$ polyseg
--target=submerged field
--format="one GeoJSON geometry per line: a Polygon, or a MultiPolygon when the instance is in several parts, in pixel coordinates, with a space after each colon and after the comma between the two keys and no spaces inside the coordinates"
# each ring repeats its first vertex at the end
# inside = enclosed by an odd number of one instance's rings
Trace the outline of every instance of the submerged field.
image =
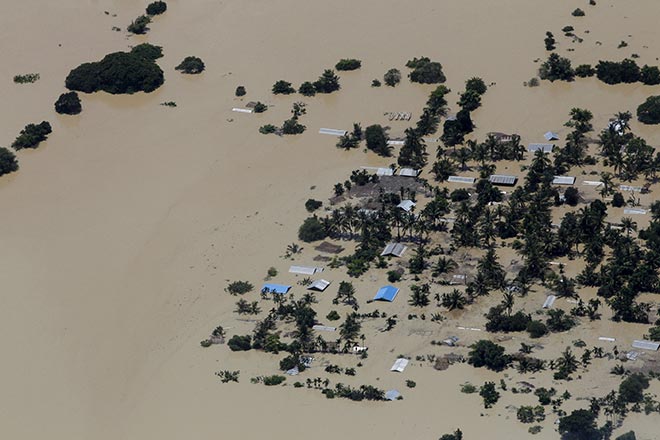
{"type": "MultiPolygon", "coordinates": [[[[562,144],[573,107],[590,109],[595,138],[616,112],[634,111],[649,95],[660,94],[660,87],[639,84],[608,86],[594,78],[524,87],[548,54],[542,40],[549,29],[558,39],[557,52],[577,65],[638,55],[637,64],[657,65],[659,5],[652,1],[599,1],[592,8],[586,2],[169,1],[167,13],[154,19],[146,36],[132,36],[123,31],[146,5],[124,0],[44,3],[35,0],[7,4],[0,19],[2,53],[0,145],[8,146],[27,123],[49,120],[54,131],[38,149],[18,152],[20,171],[0,177],[0,285],[4,286],[0,328],[5,354],[0,370],[5,380],[0,433],[18,438],[437,438],[460,427],[466,438],[528,438],[528,426],[517,421],[514,406],[535,404],[537,397],[504,391],[494,409],[485,409],[479,396],[460,393],[460,384],[504,380],[510,389],[523,380],[573,395],[561,408],[568,412],[617,387],[621,378],[609,374],[615,360],[594,360],[581,379],[553,384],[550,371],[531,379],[511,369],[496,373],[459,363],[437,372],[429,362],[415,359],[429,355],[467,354],[467,346],[481,338],[497,340],[511,352],[529,341],[526,332],[506,336],[459,329],[456,326],[483,328],[483,314],[501,301],[500,291],[452,313],[432,305],[425,311],[440,313],[447,318],[440,323],[406,318],[421,311],[407,304],[413,277],[409,273],[395,302],[364,304],[387,282],[386,270],[372,269],[354,282],[362,314],[376,309],[398,315],[399,323],[389,332],[382,332],[383,320],[362,322],[369,355],[355,377],[329,376],[334,382],[399,389],[405,400],[395,402],[329,400],[316,390],[293,389],[292,382],[327,375],[321,366],[325,362],[353,368],[360,361],[356,356],[316,354],[312,369],[288,380],[286,388],[249,384],[249,378],[277,373],[281,355],[231,352],[225,344],[202,349],[198,342],[222,324],[228,335],[252,333],[255,324],[234,313],[236,299],[222,290],[233,280],[250,280],[257,287],[245,299],[255,300],[269,266],[279,270],[273,281],[292,285],[296,299],[305,293],[297,283],[303,277],[286,273],[291,264],[316,264],[314,245],[297,241],[298,227],[308,215],[303,203],[311,197],[327,204],[334,185],[360,166],[387,166],[397,159],[379,157],[361,147],[348,152],[334,147],[337,139],[317,134],[320,127],[350,129],[353,123],[389,125],[395,137],[414,123],[434,86],[409,83],[405,61],[424,55],[443,64],[451,113],[456,113],[458,94],[473,75],[491,85],[472,115],[476,128],[469,137],[482,142],[489,131],[520,134],[523,144],[543,141],[542,133],[558,130],[562,144]],[[76,116],[55,115],[52,103],[64,92],[64,79],[73,67],[146,41],[163,47],[164,85],[148,95],[81,94],[83,112],[76,116]],[[340,72],[341,91],[304,99],[301,95],[272,96],[272,83],[282,78],[296,85],[315,78],[342,58],[361,58],[362,68],[353,72],[340,72]],[[292,103],[306,102],[305,133],[297,136],[259,135],[258,127],[289,118],[292,103]],[[203,58],[207,71],[194,77],[173,70],[189,54],[203,58]],[[405,75],[398,87],[370,88],[373,79],[396,67],[405,75]],[[232,113],[231,109],[258,100],[271,106],[264,115],[232,113]],[[221,370],[241,370],[240,383],[222,384],[214,373],[221,370]],[[389,368],[400,353],[413,359],[402,375],[389,368]],[[35,84],[13,84],[16,73],[39,72],[35,84]],[[411,122],[389,121],[384,112],[413,112],[411,122]],[[293,241],[304,248],[292,261],[282,257],[293,241]],[[458,348],[430,344],[454,335],[460,338],[458,348]],[[568,24],[584,42],[572,42],[560,30],[568,24]],[[236,99],[235,87],[245,85],[248,95],[236,99]],[[586,17],[571,16],[577,6],[586,11],[586,17]],[[405,386],[406,379],[417,382],[414,389],[405,386]],[[172,100],[176,109],[158,105],[172,100]]],[[[648,332],[650,325],[611,322],[611,310],[603,304],[601,320],[591,321],[582,317],[580,326],[539,340],[544,348],[534,354],[547,360],[557,358],[566,347],[581,338],[589,346],[613,350],[599,335],[615,338],[621,351],[648,332]]],[[[339,282],[350,280],[345,268],[326,269],[322,277],[334,283],[318,296],[317,319],[336,308],[344,317],[349,307],[332,305],[339,282]]],[[[639,439],[655,439],[658,415],[629,414],[621,431],[634,429],[639,439]]],[[[660,128],[631,121],[631,130],[654,147],[660,143],[660,128]]],[[[532,313],[540,308],[547,289],[538,286],[515,306],[532,313]]],[[[595,188],[580,184],[599,177],[570,172],[586,202],[600,198],[595,188]]],[[[511,260],[521,260],[511,247],[498,247],[499,260],[513,278],[511,260]]],[[[558,439],[550,411],[535,439],[558,439]]],[[[521,163],[498,162],[497,173],[523,175],[521,163]]],[[[583,260],[562,259],[568,277],[583,271],[583,260]]],[[[657,355],[649,353],[626,365],[652,369],[657,355]]],[[[657,200],[657,185],[640,198],[642,208],[657,200]]],[[[607,220],[618,224],[623,208],[609,208],[607,220]]],[[[640,230],[648,226],[650,214],[634,218],[640,230]]],[[[560,298],[555,307],[569,311],[574,305],[560,298]]],[[[584,300],[595,296],[595,288],[579,290],[584,300]]],[[[437,244],[449,246],[449,234],[436,236],[437,244]]],[[[569,208],[552,210],[557,223],[569,208]]],[[[649,293],[642,300],[652,303],[655,314],[657,298],[649,293]]],[[[354,242],[333,240],[351,252],[354,242]]],[[[446,286],[433,286],[433,294],[452,290],[446,286]]],[[[483,251],[461,248],[476,259],[483,251]]],[[[584,167],[585,173],[602,170],[600,165],[584,167]]],[[[421,176],[433,181],[428,165],[421,176]]],[[[648,392],[660,393],[656,379],[648,392]]],[[[262,300],[263,318],[271,303],[262,300]]],[[[432,163],[436,144],[428,143],[432,163]]]]}

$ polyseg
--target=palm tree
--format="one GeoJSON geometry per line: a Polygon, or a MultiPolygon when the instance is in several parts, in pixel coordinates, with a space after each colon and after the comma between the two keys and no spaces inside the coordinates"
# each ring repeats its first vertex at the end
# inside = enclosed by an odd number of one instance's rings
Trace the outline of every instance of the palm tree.
{"type": "Polygon", "coordinates": [[[442,306],[446,308],[450,311],[457,309],[463,309],[467,302],[465,295],[457,289],[453,289],[452,293],[447,293],[443,294],[441,298],[441,302],[442,306]]]}
{"type": "Polygon", "coordinates": [[[452,259],[444,256],[440,256],[438,260],[433,267],[432,276],[436,277],[450,272],[458,267],[458,264],[452,259]]]}
{"type": "Polygon", "coordinates": [[[602,185],[600,192],[601,197],[605,197],[613,193],[613,177],[611,173],[607,172],[601,173],[601,177],[600,181],[602,185]]]}
{"type": "Polygon", "coordinates": [[[418,307],[423,307],[427,306],[430,302],[429,298],[430,290],[430,286],[427,284],[422,284],[421,286],[417,285],[412,285],[410,298],[408,302],[411,306],[418,307]]]}
{"type": "Polygon", "coordinates": [[[471,159],[472,155],[472,153],[470,149],[463,147],[456,152],[455,156],[461,168],[461,171],[465,171],[468,169],[467,164],[467,162],[471,159]]]}
{"type": "Polygon", "coordinates": [[[446,157],[442,157],[434,163],[431,171],[436,175],[436,181],[443,181],[447,179],[451,175],[455,172],[455,168],[454,164],[450,159],[446,157]]]}
{"type": "Polygon", "coordinates": [[[508,290],[504,292],[503,297],[501,303],[502,307],[507,310],[507,315],[510,316],[515,302],[515,298],[512,292],[508,290]]]}
{"type": "Polygon", "coordinates": [[[556,366],[559,371],[566,377],[570,376],[573,372],[577,371],[578,367],[580,363],[575,355],[571,351],[570,347],[567,348],[556,361],[556,366]]]}
{"type": "Polygon", "coordinates": [[[637,230],[637,224],[629,217],[625,217],[621,219],[621,223],[622,227],[626,233],[627,237],[630,237],[630,233],[637,230]]]}

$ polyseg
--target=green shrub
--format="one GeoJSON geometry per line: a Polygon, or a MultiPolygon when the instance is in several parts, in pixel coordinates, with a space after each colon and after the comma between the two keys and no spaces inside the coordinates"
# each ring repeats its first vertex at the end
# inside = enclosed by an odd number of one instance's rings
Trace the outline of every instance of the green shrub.
{"type": "Polygon", "coordinates": [[[203,61],[199,58],[194,56],[188,56],[183,59],[181,63],[175,67],[175,70],[181,71],[182,73],[189,74],[199,74],[205,70],[205,65],[203,61]]]}
{"type": "Polygon", "coordinates": [[[135,19],[132,23],[127,26],[127,31],[136,34],[145,34],[149,29],[147,25],[151,23],[151,18],[146,15],[141,15],[135,19]]]}
{"type": "Polygon", "coordinates": [[[612,206],[617,207],[621,207],[625,205],[625,201],[624,197],[621,192],[617,192],[613,195],[612,202],[612,206]]]}
{"type": "Polygon", "coordinates": [[[228,347],[233,351],[247,351],[251,349],[251,336],[249,335],[242,336],[238,335],[234,335],[227,343],[228,347]]]}
{"type": "Polygon", "coordinates": [[[578,440],[584,439],[587,440],[602,440],[602,433],[596,428],[596,415],[591,411],[584,409],[578,409],[580,410],[575,410],[569,415],[560,418],[558,429],[563,438],[567,440],[571,439],[578,440]]]}
{"type": "Polygon", "coordinates": [[[326,316],[327,319],[331,321],[335,321],[340,319],[341,318],[338,312],[334,310],[331,310],[326,316]]]}
{"type": "Polygon", "coordinates": [[[575,206],[578,204],[579,200],[579,193],[576,187],[567,187],[564,193],[565,203],[569,205],[570,206],[575,206]]]}
{"type": "Polygon", "coordinates": [[[278,129],[279,128],[274,125],[270,124],[267,124],[259,128],[259,132],[262,134],[269,134],[277,132],[278,129]]]}
{"type": "Polygon", "coordinates": [[[276,81],[272,88],[272,93],[275,94],[290,94],[295,93],[295,89],[292,87],[291,83],[283,80],[276,81]]]}
{"type": "Polygon", "coordinates": [[[621,62],[605,61],[600,61],[596,66],[596,77],[607,84],[632,83],[639,81],[641,78],[641,73],[640,69],[634,60],[629,59],[625,59],[621,62]]]}
{"type": "Polygon", "coordinates": [[[225,291],[233,295],[242,295],[249,292],[253,290],[254,286],[250,283],[246,281],[234,281],[228,285],[225,289],[225,291]]]}
{"type": "Polygon", "coordinates": [[[389,70],[384,74],[384,80],[385,84],[389,86],[394,87],[401,81],[401,72],[397,69],[394,68],[389,70]]]}
{"type": "Polygon", "coordinates": [[[306,81],[301,84],[298,90],[298,93],[302,94],[304,96],[313,96],[316,94],[316,90],[313,83],[308,81],[306,81]]]}
{"type": "Polygon", "coordinates": [[[555,81],[555,80],[572,81],[574,77],[575,73],[571,66],[571,63],[569,59],[562,57],[555,53],[551,53],[548,60],[543,63],[539,69],[539,77],[544,80],[555,81]]]}
{"type": "Polygon", "coordinates": [[[163,13],[167,10],[167,6],[166,2],[162,1],[158,0],[160,1],[155,1],[149,4],[146,9],[146,13],[149,15],[159,15],[163,13]]]}
{"type": "Polygon", "coordinates": [[[377,79],[373,79],[371,85],[371,87],[379,87],[381,86],[381,82],[377,79]]]}
{"type": "Polygon", "coordinates": [[[575,68],[575,75],[582,78],[587,77],[592,77],[596,72],[594,68],[589,64],[581,64],[575,68]]]}
{"type": "Polygon", "coordinates": [[[463,188],[459,188],[452,191],[451,195],[450,193],[450,198],[452,202],[461,202],[469,199],[470,197],[469,191],[463,188]]]}
{"type": "Polygon", "coordinates": [[[335,66],[336,70],[341,71],[350,71],[358,69],[361,67],[361,61],[356,59],[341,59],[335,66]]]}
{"type": "Polygon", "coordinates": [[[581,9],[579,8],[577,8],[570,14],[576,17],[578,17],[585,16],[585,12],[581,9]]]}
{"type": "Polygon", "coordinates": [[[321,221],[315,215],[306,219],[300,227],[298,232],[298,236],[300,240],[307,242],[311,242],[320,240],[325,239],[327,235],[324,227],[321,221]]]}
{"type": "Polygon", "coordinates": [[[270,267],[267,272],[268,277],[272,278],[278,275],[278,272],[276,268],[274,267],[270,267]]]}
{"type": "Polygon", "coordinates": [[[467,80],[465,87],[466,91],[473,91],[479,95],[483,95],[487,91],[487,87],[485,83],[482,78],[474,77],[467,80]]]}
{"type": "Polygon", "coordinates": [[[656,85],[660,84],[660,69],[656,66],[652,66],[644,65],[640,71],[640,80],[646,85],[656,85]]]}
{"type": "Polygon", "coordinates": [[[317,93],[331,93],[340,89],[339,78],[334,72],[333,70],[327,69],[322,73],[318,80],[313,83],[315,89],[317,93]]]}
{"type": "Polygon", "coordinates": [[[40,74],[36,73],[31,73],[33,74],[27,74],[15,75],[13,78],[14,83],[23,84],[29,83],[33,83],[39,80],[40,78],[40,74]]]}
{"type": "Polygon", "coordinates": [[[164,81],[163,71],[153,60],[131,53],[117,52],[106,55],[100,62],[85,63],[72,70],[66,78],[65,84],[68,89],[88,93],[102,90],[112,94],[130,94],[141,91],[150,92],[161,86],[164,81]]]}
{"type": "Polygon", "coordinates": [[[478,368],[484,366],[489,369],[496,371],[501,371],[509,365],[510,361],[510,357],[504,353],[505,348],[487,340],[481,340],[470,346],[472,347],[468,357],[468,363],[478,368]]]}
{"type": "Polygon", "coordinates": [[[471,394],[477,392],[477,387],[474,385],[468,382],[466,382],[460,386],[460,391],[463,393],[467,394],[471,394]]]}
{"type": "Polygon", "coordinates": [[[498,401],[500,397],[500,393],[496,390],[494,382],[485,382],[481,388],[479,393],[483,400],[484,406],[485,408],[489,408],[493,406],[498,401]]]}
{"type": "Polygon", "coordinates": [[[268,110],[268,106],[258,101],[254,106],[253,111],[256,113],[262,113],[268,110]]]}
{"type": "Polygon", "coordinates": [[[400,273],[397,271],[392,270],[387,272],[388,282],[393,283],[398,282],[401,278],[402,277],[400,273]]]}
{"type": "Polygon", "coordinates": [[[616,440],[636,440],[636,436],[634,431],[630,431],[628,432],[623,434],[617,437],[616,440]]]}
{"type": "Polygon", "coordinates": [[[295,135],[303,133],[306,129],[305,125],[300,124],[297,117],[292,117],[284,122],[281,128],[282,133],[288,135],[295,135]]]}
{"type": "Polygon", "coordinates": [[[60,95],[58,99],[54,105],[56,112],[60,114],[65,114],[72,115],[79,114],[82,110],[81,102],[77,93],[74,91],[72,92],[64,93],[60,95]]]}
{"type": "Polygon", "coordinates": [[[240,97],[245,96],[246,94],[246,90],[244,86],[238,86],[235,91],[235,96],[240,97]]]}
{"type": "Polygon", "coordinates": [[[365,132],[366,147],[381,156],[389,157],[391,153],[391,148],[388,144],[388,137],[385,129],[380,125],[377,124],[366,127],[365,132]]]}
{"type": "Polygon", "coordinates": [[[644,398],[644,390],[649,387],[649,380],[643,373],[633,373],[622,381],[619,387],[619,395],[622,400],[629,403],[641,402],[644,398]]]}
{"type": "Polygon", "coordinates": [[[163,55],[162,47],[149,44],[150,43],[143,43],[135,46],[131,49],[131,53],[153,61],[162,57],[163,55]]]}
{"type": "Polygon", "coordinates": [[[446,81],[446,78],[442,70],[442,67],[440,63],[431,61],[425,57],[421,57],[423,58],[410,60],[406,65],[408,67],[414,69],[409,74],[410,82],[422,83],[427,84],[442,83],[446,81]]]}
{"type": "Polygon", "coordinates": [[[0,146],[0,176],[13,172],[18,171],[19,167],[15,154],[6,148],[0,146]]]}
{"type": "Polygon", "coordinates": [[[526,329],[529,333],[531,338],[538,338],[543,336],[547,334],[548,332],[547,326],[541,321],[534,320],[529,322],[526,329]]]}
{"type": "Polygon", "coordinates": [[[660,96],[650,96],[646,101],[638,106],[637,111],[637,117],[639,121],[645,124],[656,124],[660,123],[660,96]]]}
{"type": "Polygon", "coordinates": [[[314,199],[308,199],[305,204],[305,207],[308,212],[313,212],[320,208],[322,206],[322,202],[314,199]]]}
{"type": "Polygon", "coordinates": [[[39,124],[28,124],[20,133],[11,146],[16,150],[27,148],[37,148],[39,144],[47,139],[47,137],[52,131],[51,125],[46,121],[44,121],[39,124]]]}
{"type": "Polygon", "coordinates": [[[263,377],[263,384],[267,386],[274,386],[279,385],[285,381],[286,377],[285,376],[277,375],[273,375],[271,376],[267,376],[263,377]]]}
{"type": "Polygon", "coordinates": [[[412,380],[406,380],[406,386],[409,388],[415,388],[417,383],[412,380]]]}

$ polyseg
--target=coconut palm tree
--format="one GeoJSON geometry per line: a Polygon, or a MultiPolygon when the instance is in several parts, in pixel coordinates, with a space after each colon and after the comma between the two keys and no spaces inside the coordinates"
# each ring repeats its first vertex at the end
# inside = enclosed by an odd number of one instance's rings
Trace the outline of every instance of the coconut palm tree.
{"type": "Polygon", "coordinates": [[[434,263],[432,274],[433,277],[437,277],[444,274],[448,273],[454,270],[458,267],[458,264],[452,259],[444,256],[440,256],[435,264],[434,263]]]}
{"type": "Polygon", "coordinates": [[[621,219],[621,225],[627,236],[628,237],[630,237],[630,233],[637,230],[637,223],[633,221],[630,217],[625,217],[621,219]]]}
{"type": "Polygon", "coordinates": [[[443,294],[441,298],[441,302],[442,306],[446,308],[450,311],[457,309],[463,309],[467,303],[467,299],[463,293],[457,289],[454,288],[452,292],[443,294]]]}
{"type": "Polygon", "coordinates": [[[600,194],[603,198],[610,195],[614,192],[613,189],[613,177],[611,173],[607,172],[602,172],[600,178],[601,185],[600,194]]]}
{"type": "Polygon", "coordinates": [[[472,152],[469,148],[463,147],[462,147],[456,152],[455,156],[460,166],[461,170],[462,171],[466,171],[468,169],[467,164],[469,160],[470,160],[472,156],[472,152]]]}
{"type": "Polygon", "coordinates": [[[515,297],[511,291],[508,290],[503,293],[503,297],[501,303],[502,307],[507,311],[507,315],[510,316],[512,312],[513,307],[515,303],[515,297]]]}

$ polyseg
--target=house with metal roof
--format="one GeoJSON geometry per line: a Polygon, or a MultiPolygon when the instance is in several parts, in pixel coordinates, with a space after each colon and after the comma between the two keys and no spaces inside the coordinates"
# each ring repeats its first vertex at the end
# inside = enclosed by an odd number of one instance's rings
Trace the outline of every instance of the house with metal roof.
{"type": "Polygon", "coordinates": [[[651,341],[645,340],[634,340],[632,344],[633,349],[634,348],[647,350],[656,351],[660,348],[660,343],[658,342],[651,341]]]}
{"type": "Polygon", "coordinates": [[[574,185],[576,178],[577,177],[569,176],[554,176],[552,183],[552,184],[557,185],[574,185]]]}
{"type": "Polygon", "coordinates": [[[528,146],[528,152],[530,152],[535,153],[535,152],[540,150],[544,153],[551,153],[554,147],[554,144],[548,143],[530,143],[528,146]]]}
{"type": "Polygon", "coordinates": [[[393,255],[391,256],[401,257],[406,250],[407,250],[407,246],[403,244],[399,243],[388,243],[385,248],[380,255],[383,256],[388,256],[393,255]]]}
{"type": "Polygon", "coordinates": [[[397,207],[402,209],[407,212],[410,212],[415,205],[416,207],[416,203],[415,203],[411,200],[403,200],[402,202],[397,205],[397,207]]]}
{"type": "Polygon", "coordinates": [[[316,273],[322,272],[324,269],[321,267],[301,266],[291,265],[289,271],[290,273],[299,274],[309,275],[313,275],[316,273]]]}
{"type": "Polygon", "coordinates": [[[411,168],[401,168],[399,171],[398,175],[400,176],[411,177],[416,177],[420,174],[420,170],[416,170],[411,168]]]}
{"type": "Polygon", "coordinates": [[[546,309],[551,308],[555,301],[557,297],[554,295],[550,295],[546,297],[546,299],[543,304],[542,308],[546,309]]]}
{"type": "Polygon", "coordinates": [[[515,185],[517,181],[517,177],[516,176],[504,175],[491,175],[489,178],[489,182],[495,185],[511,186],[515,185]]]}
{"type": "Polygon", "coordinates": [[[380,288],[374,298],[374,300],[385,301],[391,302],[395,299],[400,289],[393,286],[389,285],[380,288]]]}
{"type": "Polygon", "coordinates": [[[545,137],[546,141],[557,140],[559,139],[559,135],[557,133],[550,131],[549,131],[544,134],[544,139],[545,137]]]}
{"type": "Polygon", "coordinates": [[[467,184],[471,185],[475,183],[476,179],[472,177],[454,176],[449,176],[447,180],[447,182],[456,183],[467,184]]]}
{"type": "Polygon", "coordinates": [[[405,358],[398,358],[395,362],[391,368],[391,371],[402,372],[404,371],[407,366],[409,362],[409,360],[405,358]]]}
{"type": "Polygon", "coordinates": [[[343,136],[347,134],[347,130],[343,130],[324,128],[319,129],[319,134],[322,134],[336,136],[343,136]]]}
{"type": "Polygon", "coordinates": [[[307,290],[310,290],[322,292],[331,284],[331,282],[323,279],[322,279],[315,281],[307,287],[307,290]]]}
{"type": "Polygon", "coordinates": [[[285,294],[291,289],[291,286],[287,285],[283,285],[270,283],[265,283],[267,284],[264,284],[261,290],[262,293],[266,293],[285,294]]]}

